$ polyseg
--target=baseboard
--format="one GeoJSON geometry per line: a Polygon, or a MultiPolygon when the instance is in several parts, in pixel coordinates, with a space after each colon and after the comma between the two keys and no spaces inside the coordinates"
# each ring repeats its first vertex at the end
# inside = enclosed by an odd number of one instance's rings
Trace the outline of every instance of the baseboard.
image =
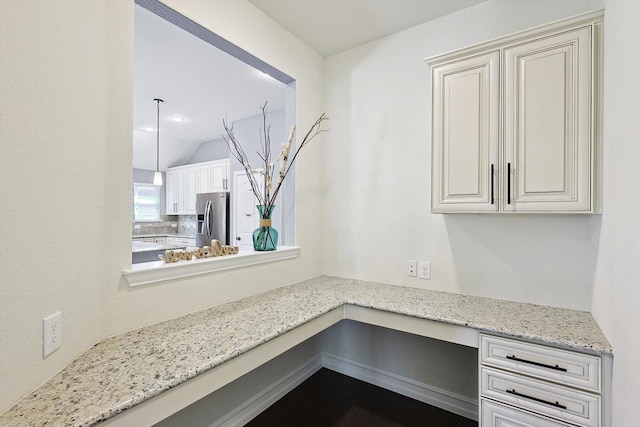
{"type": "Polygon", "coordinates": [[[274,383],[270,386],[257,393],[209,426],[210,427],[220,427],[218,426],[230,427],[243,426],[265,410],[274,403],[322,368],[322,354],[319,354],[299,366],[288,375],[274,383]]]}
{"type": "Polygon", "coordinates": [[[478,404],[476,400],[405,377],[338,356],[323,352],[299,366],[288,375],[253,396],[213,423],[209,427],[238,427],[243,426],[323,367],[386,389],[470,419],[478,421],[478,404]]]}
{"type": "Polygon", "coordinates": [[[474,399],[464,396],[405,377],[338,356],[322,352],[322,366],[326,368],[386,389],[470,419],[478,421],[478,402],[474,399]]]}

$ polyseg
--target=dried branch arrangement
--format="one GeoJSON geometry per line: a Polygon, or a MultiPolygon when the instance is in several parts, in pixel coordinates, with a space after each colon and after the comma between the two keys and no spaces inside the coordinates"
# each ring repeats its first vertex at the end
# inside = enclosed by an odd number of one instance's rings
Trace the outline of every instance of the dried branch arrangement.
{"type": "Polygon", "coordinates": [[[234,133],[233,126],[224,118],[223,123],[227,136],[223,138],[229,147],[231,153],[244,167],[250,184],[259,204],[266,206],[273,206],[284,181],[301,150],[318,135],[326,130],[321,128],[322,122],[328,119],[324,113],[313,124],[291,157],[290,153],[296,130],[296,125],[292,126],[288,137],[277,159],[272,160],[272,155],[270,135],[270,127],[267,123],[267,103],[262,107],[263,125],[260,131],[260,141],[261,151],[257,152],[261,162],[260,168],[252,168],[246,154],[234,133]],[[278,161],[279,165],[277,180],[274,187],[274,175],[278,161]],[[259,182],[257,176],[264,180],[264,186],[259,182]]]}

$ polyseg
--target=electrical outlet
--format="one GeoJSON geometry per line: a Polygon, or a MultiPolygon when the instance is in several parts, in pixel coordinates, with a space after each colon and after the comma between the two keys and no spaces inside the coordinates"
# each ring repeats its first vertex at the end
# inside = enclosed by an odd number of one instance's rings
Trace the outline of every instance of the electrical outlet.
{"type": "Polygon", "coordinates": [[[407,275],[410,276],[415,277],[417,273],[416,272],[416,261],[414,260],[409,260],[407,266],[407,275]]]}
{"type": "Polygon", "coordinates": [[[430,262],[428,261],[421,261],[419,262],[418,263],[418,278],[425,279],[429,280],[431,277],[431,273],[430,262]]]}
{"type": "Polygon", "coordinates": [[[61,346],[62,333],[61,312],[56,313],[43,319],[43,358],[46,357],[61,346]]]}

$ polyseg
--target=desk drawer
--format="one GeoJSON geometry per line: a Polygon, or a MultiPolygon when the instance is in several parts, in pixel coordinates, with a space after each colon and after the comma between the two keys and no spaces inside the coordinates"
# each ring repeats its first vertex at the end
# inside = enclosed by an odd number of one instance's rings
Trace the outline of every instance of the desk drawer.
{"type": "Polygon", "coordinates": [[[481,395],[488,397],[564,421],[584,426],[595,427],[600,425],[600,397],[587,393],[517,375],[481,367],[481,395]]]}
{"type": "Polygon", "coordinates": [[[482,335],[480,345],[481,363],[546,380],[577,387],[596,392],[601,392],[601,361],[600,357],[533,344],[485,335],[482,335]]]}
{"type": "Polygon", "coordinates": [[[513,408],[501,405],[494,402],[482,399],[481,404],[481,422],[483,427],[566,427],[569,425],[562,423],[547,419],[513,408]]]}

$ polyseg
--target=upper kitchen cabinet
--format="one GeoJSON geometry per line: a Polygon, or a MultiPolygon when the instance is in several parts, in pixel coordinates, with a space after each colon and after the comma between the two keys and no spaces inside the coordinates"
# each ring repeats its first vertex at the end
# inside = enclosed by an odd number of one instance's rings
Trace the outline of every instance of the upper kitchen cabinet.
{"type": "Polygon", "coordinates": [[[212,182],[212,188],[211,192],[217,192],[230,191],[229,186],[229,181],[230,159],[225,159],[227,160],[223,160],[212,162],[211,166],[212,182]]]}
{"type": "Polygon", "coordinates": [[[434,212],[497,212],[498,208],[494,192],[495,169],[498,165],[499,127],[499,74],[500,52],[497,50],[434,65],[432,69],[433,99],[433,123],[432,208],[434,212]]]}
{"type": "Polygon", "coordinates": [[[175,167],[166,169],[166,213],[169,215],[196,215],[196,194],[214,192],[229,191],[229,158],[220,160],[175,167]]]}
{"type": "Polygon", "coordinates": [[[533,29],[481,45],[428,59],[432,77],[432,213],[474,212],[553,213],[600,213],[600,143],[601,39],[603,11],[598,11],[533,29]]]}

